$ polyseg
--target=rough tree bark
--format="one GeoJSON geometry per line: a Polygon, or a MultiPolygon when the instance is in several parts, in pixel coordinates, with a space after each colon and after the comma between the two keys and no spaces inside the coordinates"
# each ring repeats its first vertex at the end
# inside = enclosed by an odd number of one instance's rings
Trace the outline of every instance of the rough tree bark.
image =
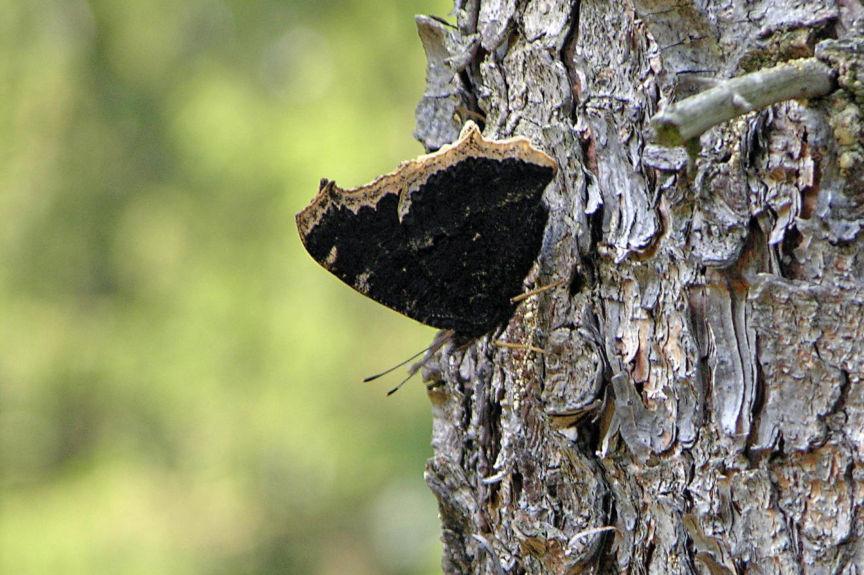
{"type": "Polygon", "coordinates": [[[566,280],[566,285],[524,302],[505,329],[460,348],[446,344],[424,367],[434,414],[434,456],[427,465],[426,480],[439,500],[444,542],[443,569],[449,573],[864,573],[864,343],[864,182],[862,42],[864,7],[856,0],[456,0],[454,27],[431,17],[418,17],[419,32],[428,58],[428,88],[417,110],[417,136],[429,150],[455,139],[465,118],[478,120],[488,136],[526,135],[558,160],[561,170],[545,194],[551,213],[542,252],[525,288],[566,280]],[[646,134],[650,117],[671,103],[705,88],[705,78],[725,79],[785,61],[814,55],[837,71],[837,90],[820,100],[785,102],[722,124],[703,134],[698,154],[649,144],[646,134]],[[545,353],[495,346],[494,339],[541,348],[545,353]]]}

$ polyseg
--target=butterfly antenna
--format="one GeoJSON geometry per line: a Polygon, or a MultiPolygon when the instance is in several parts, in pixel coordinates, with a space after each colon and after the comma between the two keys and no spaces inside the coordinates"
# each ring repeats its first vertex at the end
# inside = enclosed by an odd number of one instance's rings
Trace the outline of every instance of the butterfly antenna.
{"type": "MultiPolygon", "coordinates": [[[[410,362],[422,354],[428,351],[433,346],[429,346],[416,353],[407,359],[392,367],[382,372],[365,378],[362,382],[370,382],[383,376],[388,374],[410,362]]],[[[397,388],[402,386],[401,385],[405,382],[403,381],[397,388]]]]}
{"type": "Polygon", "coordinates": [[[386,395],[389,397],[395,393],[410,379],[416,374],[417,370],[412,370],[409,375],[402,380],[398,385],[388,391],[386,395]]]}

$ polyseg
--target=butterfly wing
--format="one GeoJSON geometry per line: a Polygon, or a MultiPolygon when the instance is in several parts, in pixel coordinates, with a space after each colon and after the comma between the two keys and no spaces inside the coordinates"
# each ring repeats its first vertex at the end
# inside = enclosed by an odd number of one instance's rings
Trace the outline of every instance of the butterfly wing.
{"type": "Polygon", "coordinates": [[[501,142],[485,141],[475,128],[464,132],[458,143],[403,165],[369,185],[353,190],[342,190],[325,179],[313,203],[297,216],[301,237],[308,252],[321,265],[361,293],[420,322],[471,337],[481,335],[507,320],[514,310],[509,298],[522,292],[522,282],[539,254],[548,213],[542,201],[542,192],[555,175],[555,162],[521,138],[501,142]]]}

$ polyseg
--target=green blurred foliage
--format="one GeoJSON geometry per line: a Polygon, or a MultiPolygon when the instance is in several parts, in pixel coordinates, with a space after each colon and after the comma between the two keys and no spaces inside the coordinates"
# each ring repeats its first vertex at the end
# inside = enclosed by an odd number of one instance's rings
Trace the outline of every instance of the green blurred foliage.
{"type": "Polygon", "coordinates": [[[158,0],[0,0],[0,416],[0,574],[152,573],[436,573],[440,553],[434,500],[421,479],[430,433],[429,404],[417,383],[386,400],[387,383],[361,385],[359,380],[410,355],[428,343],[434,332],[364,299],[315,265],[299,244],[292,215],[310,200],[322,175],[348,186],[363,183],[423,150],[412,140],[413,108],[423,90],[424,59],[412,18],[414,13],[447,14],[449,0],[340,1],[158,0]]]}

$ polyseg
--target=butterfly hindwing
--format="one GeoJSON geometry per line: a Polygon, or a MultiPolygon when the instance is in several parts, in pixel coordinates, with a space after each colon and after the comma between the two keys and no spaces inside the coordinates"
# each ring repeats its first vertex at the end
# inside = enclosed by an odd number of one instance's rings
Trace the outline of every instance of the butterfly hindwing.
{"type": "Polygon", "coordinates": [[[478,336],[505,322],[514,311],[509,299],[522,291],[522,282],[539,253],[548,212],[541,200],[543,191],[555,174],[555,162],[521,138],[503,142],[485,141],[475,127],[464,130],[459,142],[436,153],[404,164],[396,171],[356,190],[342,190],[325,179],[314,201],[297,218],[303,242],[312,257],[340,279],[371,298],[422,323],[468,336],[478,336]]]}

